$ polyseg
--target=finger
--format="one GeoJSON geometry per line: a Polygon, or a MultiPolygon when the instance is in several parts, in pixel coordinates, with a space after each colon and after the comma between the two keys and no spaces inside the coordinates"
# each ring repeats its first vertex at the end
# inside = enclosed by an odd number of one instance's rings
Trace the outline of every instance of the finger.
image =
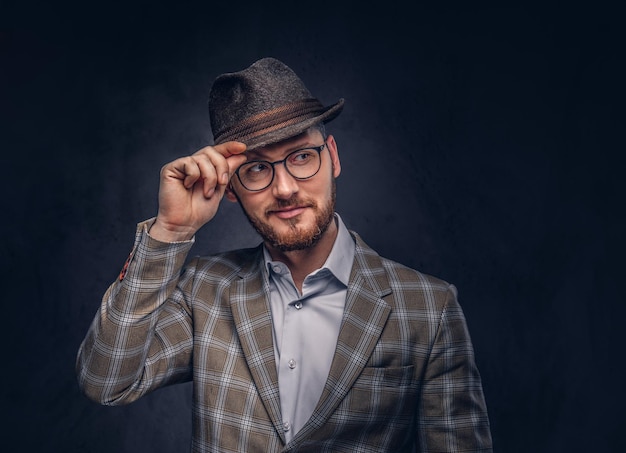
{"type": "Polygon", "coordinates": [[[198,154],[210,153],[215,151],[221,155],[226,158],[234,155],[238,155],[244,153],[247,147],[244,143],[235,141],[228,141],[230,142],[225,142],[218,145],[207,146],[200,149],[193,155],[198,154]]]}
{"type": "Polygon", "coordinates": [[[214,150],[214,151],[207,154],[215,170],[217,178],[216,182],[220,185],[224,185],[227,184],[230,178],[230,172],[229,165],[227,161],[230,157],[234,157],[234,154],[227,158],[226,156],[214,150]]]}
{"type": "Polygon", "coordinates": [[[226,170],[220,173],[220,184],[227,185],[237,168],[243,164],[248,159],[243,153],[247,150],[247,145],[241,142],[235,141],[229,141],[215,146],[216,151],[225,156],[228,167],[226,170]]]}
{"type": "Polygon", "coordinates": [[[181,181],[186,188],[191,188],[200,176],[200,170],[191,157],[182,157],[164,166],[161,171],[162,176],[164,180],[170,179],[181,181]]]}
{"type": "Polygon", "coordinates": [[[213,147],[214,149],[225,157],[229,157],[233,155],[239,155],[246,151],[247,145],[241,142],[235,141],[229,141],[220,144],[213,147]]]}
{"type": "Polygon", "coordinates": [[[183,171],[184,173],[184,177],[183,184],[185,188],[189,189],[193,187],[196,182],[200,179],[201,175],[201,171],[196,163],[191,159],[185,163],[183,171]]]}
{"type": "Polygon", "coordinates": [[[224,185],[228,184],[236,169],[246,161],[247,157],[244,153],[248,146],[241,142],[230,141],[216,146],[210,151],[207,150],[207,153],[210,157],[216,168],[219,184],[224,185]]]}
{"type": "Polygon", "coordinates": [[[226,184],[234,174],[237,169],[243,164],[247,161],[247,156],[241,154],[238,155],[234,155],[227,158],[226,161],[228,165],[228,177],[225,183],[226,184]]]}
{"type": "MultiPolygon", "coordinates": [[[[200,170],[201,176],[203,183],[203,193],[206,198],[210,198],[215,191],[218,181],[218,170],[214,162],[206,152],[201,154],[194,154],[193,158],[200,170]]],[[[220,156],[223,161],[225,159],[220,156]]]]}
{"type": "Polygon", "coordinates": [[[246,145],[241,142],[230,141],[217,145],[204,147],[191,156],[201,165],[202,177],[206,178],[205,183],[206,187],[205,194],[217,184],[224,185],[228,184],[230,178],[238,166],[245,162],[246,156],[242,154],[246,149],[246,145]],[[228,160],[232,158],[232,162],[228,160]],[[208,165],[207,158],[210,163],[208,165]],[[209,169],[209,165],[213,167],[209,169]]]}

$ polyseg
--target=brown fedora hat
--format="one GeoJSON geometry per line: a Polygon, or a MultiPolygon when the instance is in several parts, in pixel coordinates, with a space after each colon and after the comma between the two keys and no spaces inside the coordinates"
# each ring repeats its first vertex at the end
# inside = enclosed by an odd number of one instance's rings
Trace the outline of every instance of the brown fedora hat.
{"type": "Polygon", "coordinates": [[[209,96],[209,112],[215,145],[233,140],[245,143],[249,150],[275,143],[296,136],[319,122],[326,123],[337,117],[343,108],[344,100],[340,99],[337,103],[326,107],[317,99],[313,97],[300,78],[285,64],[274,58],[262,58],[242,71],[223,74],[217,77],[212,86],[209,96]]]}

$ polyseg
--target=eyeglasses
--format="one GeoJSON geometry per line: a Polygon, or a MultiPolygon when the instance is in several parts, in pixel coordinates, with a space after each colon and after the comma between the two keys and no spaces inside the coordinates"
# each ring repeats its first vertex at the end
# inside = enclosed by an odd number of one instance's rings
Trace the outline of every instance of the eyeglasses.
{"type": "Polygon", "coordinates": [[[247,162],[241,165],[235,172],[240,182],[244,188],[250,191],[260,191],[265,189],[272,184],[275,174],[275,165],[283,163],[286,170],[294,179],[303,180],[310,179],[318,173],[321,167],[321,158],[320,153],[326,146],[326,142],[322,145],[317,147],[304,148],[296,150],[290,153],[282,160],[272,162],[261,160],[256,160],[247,162]]]}

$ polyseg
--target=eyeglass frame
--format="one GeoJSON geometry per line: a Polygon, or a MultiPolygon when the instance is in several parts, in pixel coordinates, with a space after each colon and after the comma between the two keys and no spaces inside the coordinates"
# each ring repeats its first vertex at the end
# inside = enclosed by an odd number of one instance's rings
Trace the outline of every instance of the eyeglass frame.
{"type": "Polygon", "coordinates": [[[243,188],[251,192],[259,192],[264,190],[271,186],[274,180],[276,172],[275,165],[282,163],[286,171],[290,176],[299,181],[309,180],[318,174],[321,168],[321,152],[327,147],[326,138],[324,138],[324,142],[322,145],[314,147],[306,147],[297,149],[287,154],[283,159],[272,162],[264,160],[256,160],[248,161],[239,166],[234,172],[243,188]],[[306,150],[313,150],[317,152],[320,159],[318,169],[311,175],[307,177],[298,177],[293,175],[285,163],[290,156],[294,154],[306,150]],[[256,163],[261,163],[268,164],[272,169],[272,176],[268,184],[262,188],[258,189],[249,189],[243,182],[239,173],[240,169],[244,166],[256,163]]]}

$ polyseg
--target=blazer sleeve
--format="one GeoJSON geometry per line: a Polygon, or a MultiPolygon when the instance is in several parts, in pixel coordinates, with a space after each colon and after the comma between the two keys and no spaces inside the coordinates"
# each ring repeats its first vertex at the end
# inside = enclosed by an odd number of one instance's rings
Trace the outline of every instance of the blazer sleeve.
{"type": "Polygon", "coordinates": [[[79,386],[85,395],[97,402],[110,405],[130,403],[150,391],[161,386],[190,379],[191,374],[192,326],[189,307],[185,300],[184,286],[190,285],[191,271],[181,271],[193,241],[168,244],[156,241],[147,234],[149,220],[138,225],[134,247],[118,279],[107,289],[99,309],[79,349],[76,362],[76,369],[79,386]]]}
{"type": "Polygon", "coordinates": [[[456,288],[450,284],[447,292],[436,335],[424,376],[421,403],[418,420],[420,451],[427,452],[492,452],[492,443],[485,399],[483,393],[480,375],[475,362],[473,347],[463,312],[457,300],[456,288]]]}

